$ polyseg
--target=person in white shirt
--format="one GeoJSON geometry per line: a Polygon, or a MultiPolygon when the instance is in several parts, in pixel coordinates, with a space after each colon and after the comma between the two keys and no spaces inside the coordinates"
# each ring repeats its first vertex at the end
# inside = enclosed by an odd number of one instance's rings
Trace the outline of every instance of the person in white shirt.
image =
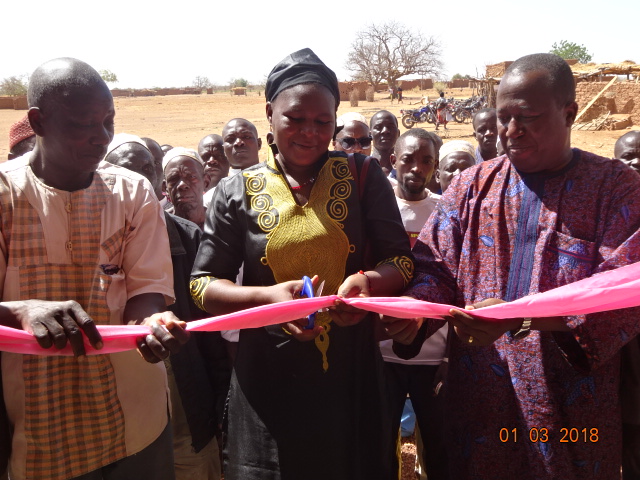
{"type": "MultiPolygon", "coordinates": [[[[400,359],[392,352],[392,340],[381,341],[380,348],[384,360],[392,414],[392,428],[390,435],[397,437],[403,408],[408,394],[411,398],[424,446],[422,455],[429,480],[447,479],[447,459],[443,444],[442,396],[438,395],[440,380],[439,375],[445,370],[446,364],[441,369],[441,364],[446,361],[445,356],[447,333],[447,325],[425,341],[419,354],[410,360],[400,359]]],[[[407,131],[398,138],[391,160],[397,174],[397,185],[393,187],[403,223],[413,246],[420,231],[437,205],[440,196],[429,191],[426,187],[434,174],[438,164],[439,143],[436,135],[418,127],[407,131]]],[[[398,458],[395,450],[390,452],[397,467],[398,458]]]]}

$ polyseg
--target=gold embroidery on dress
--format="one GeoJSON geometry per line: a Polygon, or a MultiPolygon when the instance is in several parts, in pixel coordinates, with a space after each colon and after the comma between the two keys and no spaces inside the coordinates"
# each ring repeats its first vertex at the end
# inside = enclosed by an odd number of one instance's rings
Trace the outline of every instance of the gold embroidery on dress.
{"type": "Polygon", "coordinates": [[[204,297],[206,290],[208,286],[211,282],[216,280],[216,277],[204,276],[191,280],[190,285],[190,292],[193,300],[197,307],[204,311],[206,311],[204,304],[204,297]]]}
{"type": "Polygon", "coordinates": [[[412,279],[414,272],[414,264],[411,258],[404,256],[397,256],[382,261],[377,264],[377,266],[384,265],[389,265],[397,269],[401,275],[403,279],[405,287],[412,279]]]}
{"type": "MultiPolygon", "coordinates": [[[[258,226],[266,233],[267,243],[262,263],[269,265],[277,283],[300,279],[302,275],[318,275],[321,281],[325,281],[324,294],[334,294],[344,280],[347,257],[354,249],[343,230],[343,222],[348,216],[347,200],[352,193],[351,176],[346,160],[338,157],[328,159],[318,175],[307,204],[303,206],[297,204],[284,178],[277,170],[273,159],[269,158],[267,163],[273,170],[267,168],[257,171],[253,170],[245,173],[249,206],[258,213],[258,226]]],[[[329,332],[331,320],[329,314],[325,312],[316,316],[316,322],[326,328],[324,333],[315,339],[315,343],[322,355],[324,371],[328,369],[329,332]]]]}
{"type": "Polygon", "coordinates": [[[329,346],[329,333],[331,330],[331,315],[327,312],[317,312],[315,321],[316,325],[322,326],[324,330],[322,333],[315,338],[315,344],[322,355],[323,365],[323,369],[326,373],[329,367],[327,353],[329,346]]]}

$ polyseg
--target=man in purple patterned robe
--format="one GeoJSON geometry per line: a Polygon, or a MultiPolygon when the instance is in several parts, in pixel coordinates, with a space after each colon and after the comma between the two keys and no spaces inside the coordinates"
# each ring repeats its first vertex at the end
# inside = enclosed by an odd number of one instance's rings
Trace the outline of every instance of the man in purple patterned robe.
{"type": "MultiPolygon", "coordinates": [[[[570,148],[570,132],[577,110],[574,79],[565,61],[551,54],[536,54],[520,58],[509,67],[499,87],[497,103],[498,131],[507,154],[469,169],[455,178],[422,232],[413,251],[417,261],[416,275],[406,294],[422,300],[476,308],[549,290],[604,271],[640,260],[640,177],[622,163],[570,148]]],[[[457,336],[451,336],[449,373],[446,397],[451,478],[459,480],[566,479],[620,479],[621,431],[619,392],[620,348],[640,332],[637,308],[581,316],[534,319],[483,320],[459,313],[447,318],[456,328],[457,336]]],[[[429,320],[420,332],[427,335],[442,325],[442,321],[429,320]]]]}

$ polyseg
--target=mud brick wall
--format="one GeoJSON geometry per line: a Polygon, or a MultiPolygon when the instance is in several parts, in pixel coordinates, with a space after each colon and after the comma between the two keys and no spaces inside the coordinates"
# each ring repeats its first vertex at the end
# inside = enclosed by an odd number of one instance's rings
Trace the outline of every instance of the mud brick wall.
{"type": "Polygon", "coordinates": [[[470,83],[469,80],[465,79],[457,79],[449,82],[448,83],[448,88],[468,88],[470,83]]]}
{"type": "Polygon", "coordinates": [[[172,88],[164,88],[160,89],[156,89],[156,95],[179,95],[183,93],[182,89],[172,88]]]}
{"type": "Polygon", "coordinates": [[[28,104],[27,97],[25,94],[24,96],[20,96],[16,97],[13,98],[13,104],[14,102],[13,108],[16,110],[27,110],[28,108],[28,104]]]}
{"type": "Polygon", "coordinates": [[[341,101],[348,101],[350,100],[349,96],[350,92],[354,90],[358,91],[358,101],[366,101],[366,90],[370,85],[366,82],[339,82],[339,86],[340,98],[341,101]]]}
{"type": "Polygon", "coordinates": [[[412,90],[415,88],[426,90],[433,88],[433,80],[429,78],[420,80],[420,79],[401,81],[399,83],[403,90],[404,91],[412,90]]]}
{"type": "MultiPolygon", "coordinates": [[[[640,83],[628,81],[621,81],[613,84],[594,104],[583,116],[580,121],[588,121],[608,112],[615,114],[629,114],[634,126],[640,125],[640,83]]],[[[579,82],[576,87],[576,100],[580,111],[606,86],[608,82],[579,82]]]]}
{"type": "Polygon", "coordinates": [[[1,97],[0,98],[0,109],[14,109],[14,104],[13,97],[5,96],[1,97]]]}
{"type": "Polygon", "coordinates": [[[111,92],[113,97],[126,97],[131,96],[131,94],[130,90],[126,89],[112,89],[111,92]]]}

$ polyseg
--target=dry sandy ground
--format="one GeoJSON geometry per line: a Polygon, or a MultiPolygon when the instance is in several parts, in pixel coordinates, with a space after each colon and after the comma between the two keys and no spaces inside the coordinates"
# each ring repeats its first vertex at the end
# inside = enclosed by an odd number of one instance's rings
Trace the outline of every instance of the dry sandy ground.
{"type": "MultiPolygon", "coordinates": [[[[225,122],[238,116],[254,122],[263,140],[269,129],[265,114],[265,98],[254,92],[246,96],[232,96],[226,92],[209,95],[187,95],[144,97],[119,97],[115,99],[116,115],[116,133],[125,132],[154,138],[160,143],[195,148],[201,138],[211,133],[220,133],[225,122]]],[[[423,95],[429,95],[431,99],[437,96],[435,90],[421,92],[413,91],[406,91],[404,104],[390,103],[388,96],[381,94],[377,94],[374,102],[361,101],[358,107],[351,107],[349,102],[342,102],[338,112],[340,114],[351,111],[361,112],[368,120],[378,110],[386,109],[400,116],[400,108],[411,108],[410,103],[418,102],[423,95]]],[[[605,156],[612,156],[615,140],[626,131],[573,131],[573,145],[580,148],[605,156]]],[[[5,161],[8,150],[8,132],[11,124],[21,118],[27,112],[12,110],[0,110],[0,157],[0,161],[5,161]]],[[[465,139],[473,142],[471,125],[450,123],[449,139],[465,139]]],[[[468,98],[472,91],[456,89],[446,94],[458,98],[468,98]]],[[[426,123],[417,125],[430,130],[434,129],[432,125],[426,123]]]]}
{"type": "MultiPolygon", "coordinates": [[[[254,123],[266,146],[265,136],[269,129],[265,113],[265,98],[254,92],[246,96],[232,96],[227,93],[219,93],[211,95],[187,95],[144,97],[115,97],[116,117],[116,133],[124,132],[153,138],[160,143],[195,148],[202,137],[212,133],[219,133],[228,120],[238,117],[245,118],[254,123]]],[[[387,95],[377,94],[374,102],[361,101],[358,107],[351,107],[349,102],[341,102],[338,114],[353,111],[361,113],[368,119],[379,110],[388,110],[400,117],[400,108],[412,108],[411,103],[418,103],[423,96],[438,97],[435,90],[421,92],[413,91],[405,92],[404,104],[390,103],[387,95]]],[[[612,156],[614,143],[626,131],[574,131],[572,143],[576,147],[605,156],[612,156]]],[[[8,133],[10,125],[24,116],[26,111],[0,110],[0,130],[4,136],[0,141],[0,161],[5,161],[8,150],[8,133]]],[[[403,444],[403,459],[402,480],[414,479],[415,448],[410,438],[403,444]]],[[[464,139],[474,143],[471,124],[450,123],[446,140],[464,139]]],[[[457,90],[446,93],[448,97],[467,98],[471,95],[471,90],[457,90]]],[[[432,131],[435,126],[426,123],[417,125],[432,131]]],[[[265,152],[264,146],[261,153],[264,160],[265,152]]],[[[406,131],[401,125],[401,131],[406,131]]]]}

